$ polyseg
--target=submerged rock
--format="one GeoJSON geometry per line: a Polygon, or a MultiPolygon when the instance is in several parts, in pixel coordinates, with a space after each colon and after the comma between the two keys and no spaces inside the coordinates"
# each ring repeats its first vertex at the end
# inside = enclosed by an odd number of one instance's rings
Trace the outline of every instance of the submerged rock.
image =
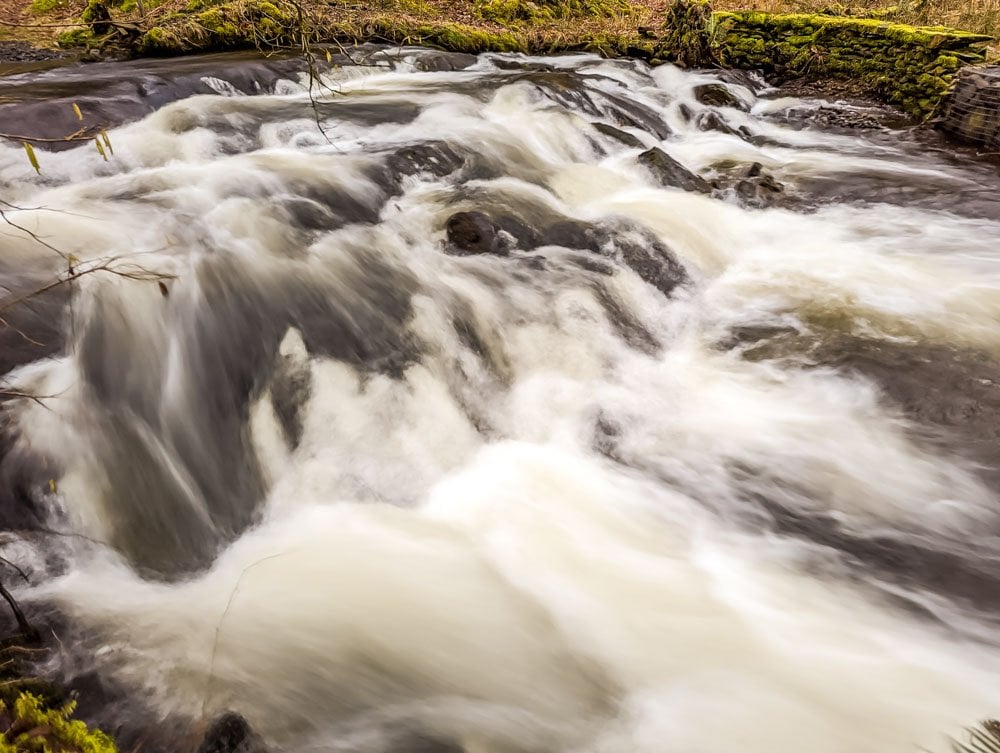
{"type": "MultiPolygon", "coordinates": [[[[670,295],[677,286],[688,281],[687,273],[673,253],[646,228],[620,219],[611,219],[605,223],[595,223],[569,218],[556,221],[537,231],[509,214],[493,217],[481,211],[466,211],[451,215],[446,226],[449,252],[458,255],[493,254],[506,256],[512,250],[529,251],[548,246],[588,253],[574,257],[574,264],[596,274],[612,274],[613,266],[606,260],[613,260],[635,272],[643,281],[653,286],[665,295],[670,295]]],[[[537,270],[545,269],[544,257],[536,256],[529,261],[537,270]]],[[[521,256],[523,262],[529,257],[521,256]]]]}
{"type": "Polygon", "coordinates": [[[662,185],[705,194],[710,193],[712,188],[708,182],[690,171],[661,149],[654,147],[640,154],[638,158],[639,163],[648,169],[662,185]]]}
{"type": "Polygon", "coordinates": [[[253,730],[244,717],[234,712],[226,712],[213,721],[198,748],[198,753],[267,753],[267,748],[260,737],[253,730]]]}
{"type": "Polygon", "coordinates": [[[479,58],[475,55],[466,53],[450,53],[433,51],[418,56],[413,62],[414,69],[425,72],[448,72],[464,70],[476,64],[479,58]]]}
{"type": "Polygon", "coordinates": [[[452,252],[461,255],[492,254],[506,255],[507,251],[503,246],[497,227],[489,216],[481,212],[474,211],[458,212],[451,216],[446,223],[447,239],[452,252]]]}
{"type": "Polygon", "coordinates": [[[463,157],[450,145],[442,141],[431,141],[405,146],[391,153],[387,159],[387,164],[393,176],[412,175],[424,172],[440,177],[451,173],[460,168],[464,163],[463,157]]]}

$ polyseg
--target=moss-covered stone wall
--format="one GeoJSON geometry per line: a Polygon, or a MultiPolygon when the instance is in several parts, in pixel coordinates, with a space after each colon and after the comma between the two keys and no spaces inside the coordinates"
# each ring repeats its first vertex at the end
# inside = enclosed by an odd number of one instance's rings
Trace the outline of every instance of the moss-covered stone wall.
{"type": "Polygon", "coordinates": [[[716,62],[724,66],[763,70],[768,73],[855,79],[874,94],[917,116],[925,116],[936,109],[959,69],[965,64],[984,61],[989,37],[940,27],[914,27],[872,19],[806,14],[774,14],[750,12],[714,12],[709,23],[710,46],[716,62]]]}

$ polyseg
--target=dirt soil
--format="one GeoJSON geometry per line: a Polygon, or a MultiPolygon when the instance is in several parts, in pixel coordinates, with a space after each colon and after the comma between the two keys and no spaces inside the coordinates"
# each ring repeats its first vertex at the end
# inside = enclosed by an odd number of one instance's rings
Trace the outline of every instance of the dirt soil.
{"type": "Polygon", "coordinates": [[[66,10],[49,14],[44,18],[36,16],[29,12],[30,0],[0,0],[0,64],[19,64],[39,62],[64,57],[66,53],[57,49],[55,42],[57,35],[66,28],[60,22],[63,16],[77,15],[81,9],[74,7],[72,11],[66,10]]]}

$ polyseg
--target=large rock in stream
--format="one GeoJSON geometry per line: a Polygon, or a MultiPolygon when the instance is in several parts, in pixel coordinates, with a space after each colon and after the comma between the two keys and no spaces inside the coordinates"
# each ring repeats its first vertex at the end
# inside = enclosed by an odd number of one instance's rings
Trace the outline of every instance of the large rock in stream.
{"type": "Polygon", "coordinates": [[[682,190],[707,194],[712,191],[712,187],[707,181],[693,173],[661,149],[656,146],[638,155],[638,162],[649,170],[658,181],[666,187],[680,188],[682,190]]]}
{"type": "Polygon", "coordinates": [[[215,719],[211,724],[198,748],[197,753],[267,753],[267,748],[261,738],[251,727],[244,717],[234,712],[226,712],[215,719]]]}

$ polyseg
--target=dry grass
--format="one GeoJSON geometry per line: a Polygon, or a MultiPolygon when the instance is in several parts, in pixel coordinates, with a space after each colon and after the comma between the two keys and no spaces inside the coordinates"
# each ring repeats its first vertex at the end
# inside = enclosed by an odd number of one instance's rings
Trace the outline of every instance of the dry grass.
{"type": "MultiPolygon", "coordinates": [[[[896,22],[920,25],[942,25],[1000,37],[1000,0],[845,0],[846,4],[833,0],[712,0],[716,10],[762,10],[772,12],[826,12],[879,17],[896,22]]],[[[437,22],[454,22],[471,25],[491,32],[504,32],[504,26],[483,20],[476,12],[475,0],[306,0],[305,4],[319,16],[333,16],[345,24],[362,23],[373,16],[390,15],[437,22]]],[[[604,38],[634,35],[637,28],[660,26],[671,0],[631,0],[636,12],[603,18],[576,17],[517,29],[518,35],[557,44],[562,40],[579,39],[591,35],[604,38]]],[[[0,0],[0,39],[21,39],[52,44],[61,23],[73,23],[87,0],[56,0],[51,12],[39,14],[27,10],[32,0],[0,0]],[[19,27],[3,26],[4,18],[28,25],[19,27]]],[[[182,12],[190,0],[146,0],[147,18],[142,18],[134,8],[129,13],[119,9],[114,14],[119,20],[153,24],[171,12],[182,12]]],[[[203,0],[205,7],[210,7],[220,0],[203,0]]],[[[113,4],[120,5],[123,0],[111,0],[113,4]]],[[[1000,47],[993,47],[994,54],[1000,53],[1000,47]]]]}

